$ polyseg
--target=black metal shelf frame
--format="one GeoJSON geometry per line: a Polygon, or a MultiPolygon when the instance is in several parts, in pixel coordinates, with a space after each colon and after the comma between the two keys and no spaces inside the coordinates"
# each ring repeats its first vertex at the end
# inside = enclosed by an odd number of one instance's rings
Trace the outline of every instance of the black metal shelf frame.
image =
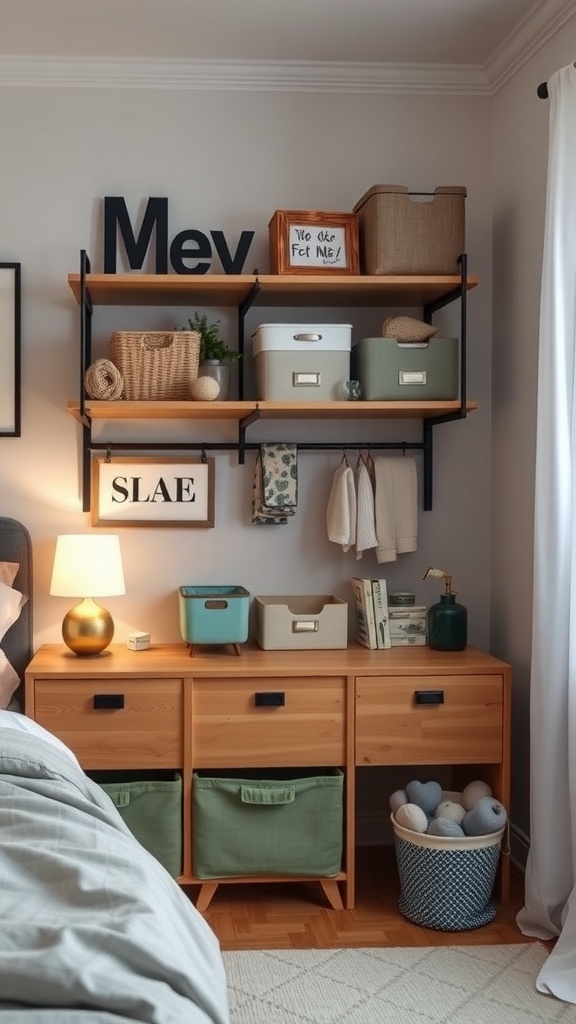
{"type": "MultiPolygon", "coordinates": [[[[114,451],[237,451],[239,464],[245,464],[245,451],[258,450],[263,442],[247,442],[246,436],[247,429],[262,417],[257,402],[253,411],[238,421],[238,441],[226,443],[204,441],[182,442],[96,442],[92,436],[92,422],[86,411],[85,375],[91,359],[93,305],[86,277],[90,274],[90,261],[86,251],[82,250],[80,256],[80,347],[79,416],[82,426],[82,488],[83,512],[91,511],[91,467],[92,453],[99,450],[114,451]]],[[[455,301],[460,301],[460,407],[452,413],[423,419],[422,441],[297,443],[297,450],[340,450],[380,450],[423,451],[423,510],[432,510],[433,486],[433,442],[434,426],[466,418],[466,409],[467,254],[462,254],[459,261],[461,278],[459,286],[423,307],[423,319],[430,324],[435,313],[455,301]]],[[[262,290],[257,276],[238,308],[238,350],[243,356],[245,344],[245,318],[262,290]]],[[[239,399],[243,400],[244,382],[239,374],[239,399]]]]}

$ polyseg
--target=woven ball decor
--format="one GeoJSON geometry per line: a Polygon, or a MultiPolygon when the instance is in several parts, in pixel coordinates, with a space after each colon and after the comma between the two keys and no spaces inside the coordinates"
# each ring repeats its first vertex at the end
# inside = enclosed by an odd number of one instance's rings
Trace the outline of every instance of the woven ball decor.
{"type": "Polygon", "coordinates": [[[407,316],[387,317],[383,322],[382,327],[382,336],[388,338],[394,338],[403,343],[410,343],[425,342],[438,333],[438,328],[432,326],[415,318],[407,316]]]}
{"type": "Polygon", "coordinates": [[[201,376],[192,381],[190,388],[190,394],[192,399],[198,401],[213,401],[219,397],[220,389],[219,383],[213,378],[206,376],[201,376]]]}
{"type": "Polygon", "coordinates": [[[88,368],[85,374],[85,386],[87,394],[93,399],[108,400],[115,400],[120,399],[124,384],[122,375],[114,363],[109,360],[102,358],[92,363],[88,368]]]}

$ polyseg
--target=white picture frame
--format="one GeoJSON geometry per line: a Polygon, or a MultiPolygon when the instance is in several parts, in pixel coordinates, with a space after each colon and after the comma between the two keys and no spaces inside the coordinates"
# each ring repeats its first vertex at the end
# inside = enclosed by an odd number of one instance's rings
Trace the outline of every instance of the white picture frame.
{"type": "Polygon", "coordinates": [[[21,264],[0,262],[0,437],[21,437],[21,264]]]}
{"type": "Polygon", "coordinates": [[[92,526],[107,527],[171,527],[212,528],[214,524],[214,459],[150,456],[93,457],[92,464],[92,526]]]}

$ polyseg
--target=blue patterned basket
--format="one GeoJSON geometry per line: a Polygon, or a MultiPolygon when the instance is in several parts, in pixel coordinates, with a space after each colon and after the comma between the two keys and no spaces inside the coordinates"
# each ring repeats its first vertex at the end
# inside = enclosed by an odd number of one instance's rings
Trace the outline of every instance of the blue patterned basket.
{"type": "Polygon", "coordinates": [[[481,927],[493,919],[496,911],[491,899],[500,853],[504,829],[490,835],[466,837],[441,837],[415,832],[398,825],[392,815],[396,858],[400,882],[399,912],[417,925],[441,931],[462,931],[481,927]]]}

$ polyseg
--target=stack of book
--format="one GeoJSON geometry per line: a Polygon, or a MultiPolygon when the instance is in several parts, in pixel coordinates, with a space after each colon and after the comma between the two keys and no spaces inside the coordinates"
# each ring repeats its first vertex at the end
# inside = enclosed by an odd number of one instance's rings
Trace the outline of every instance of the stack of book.
{"type": "Polygon", "coordinates": [[[356,622],[356,637],[359,643],[370,649],[384,649],[392,647],[389,620],[387,586],[385,579],[372,579],[353,577],[351,581],[354,598],[354,606],[356,622]]]}

